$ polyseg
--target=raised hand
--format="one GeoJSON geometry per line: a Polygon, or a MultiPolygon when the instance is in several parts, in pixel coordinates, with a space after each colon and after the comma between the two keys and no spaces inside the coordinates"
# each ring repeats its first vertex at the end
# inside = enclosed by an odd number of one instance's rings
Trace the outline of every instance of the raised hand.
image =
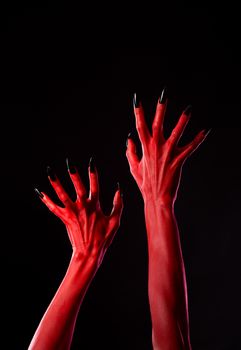
{"type": "Polygon", "coordinates": [[[89,166],[89,195],[87,192],[75,167],[69,164],[68,158],[67,163],[68,171],[76,192],[76,198],[73,202],[66,192],[57,176],[49,166],[47,169],[49,180],[57,195],[64,207],[61,207],[52,201],[47,194],[38,192],[43,203],[58,217],[62,220],[66,227],[71,244],[74,250],[80,253],[99,257],[99,263],[102,259],[105,252],[111,243],[120,224],[120,219],[123,207],[122,198],[119,185],[115,194],[113,202],[113,209],[109,216],[105,216],[102,211],[99,200],[99,187],[97,170],[93,163],[92,157],[89,166]]]}
{"type": "Polygon", "coordinates": [[[99,201],[99,188],[97,171],[91,159],[89,166],[89,178],[90,186],[89,195],[87,196],[86,190],[76,169],[67,162],[68,170],[76,192],[76,199],[72,201],[54,172],[48,167],[48,175],[50,182],[54,189],[63,206],[59,206],[52,201],[47,194],[36,189],[35,190],[44,204],[58,217],[62,220],[66,227],[73,250],[72,255],[67,271],[46,311],[41,320],[29,345],[29,350],[69,350],[71,346],[75,325],[79,310],[86,292],[100,265],[107,249],[111,243],[120,224],[120,220],[123,207],[122,197],[120,192],[119,185],[115,194],[113,202],[113,209],[109,216],[105,216],[101,209],[99,201]]]}
{"type": "Polygon", "coordinates": [[[150,198],[166,203],[173,204],[176,198],[182,167],[185,161],[198,147],[204,140],[208,133],[204,130],[200,131],[190,144],[180,147],[178,143],[191,116],[191,107],[189,106],[184,110],[171,134],[166,141],[163,131],[163,125],[167,104],[165,89],[157,103],[155,116],[152,125],[152,132],[149,131],[146,123],[142,106],[135,94],[134,101],[134,108],[136,124],[136,128],[138,133],[142,148],[142,157],[140,160],[136,153],[136,145],[130,136],[127,141],[127,147],[126,154],[129,164],[131,172],[142,194],[144,199],[150,198]]]}

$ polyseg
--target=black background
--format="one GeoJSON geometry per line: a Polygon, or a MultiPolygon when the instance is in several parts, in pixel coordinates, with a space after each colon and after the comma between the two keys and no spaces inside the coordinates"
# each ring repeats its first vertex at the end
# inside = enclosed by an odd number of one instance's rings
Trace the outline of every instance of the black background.
{"type": "Polygon", "coordinates": [[[88,188],[87,170],[89,158],[94,156],[99,172],[102,207],[106,213],[110,210],[117,180],[123,189],[125,206],[119,231],[84,299],[77,322],[72,349],[151,349],[151,327],[147,294],[147,252],[142,198],[130,174],[125,154],[125,144],[128,133],[132,131],[135,138],[132,99],[135,91],[140,97],[146,112],[147,122],[150,126],[158,97],[166,85],[169,102],[165,122],[165,132],[167,136],[175,124],[181,112],[189,103],[193,106],[192,119],[181,142],[189,142],[201,128],[212,129],[207,139],[185,164],[175,209],[180,231],[188,284],[191,339],[194,350],[235,350],[240,348],[241,332],[241,319],[240,194],[240,72],[238,22],[235,9],[166,7],[160,3],[151,9],[140,5],[133,9],[120,3],[106,6],[92,3],[85,7],[65,5],[31,6],[20,5],[1,9],[1,179],[2,224],[1,237],[1,307],[2,324],[1,349],[26,349],[43,314],[64,275],[71,253],[71,249],[64,225],[45,208],[34,192],[34,186],[56,198],[46,176],[46,168],[49,164],[61,179],[70,194],[75,195],[66,171],[65,157],[69,157],[76,165],[88,188]]]}

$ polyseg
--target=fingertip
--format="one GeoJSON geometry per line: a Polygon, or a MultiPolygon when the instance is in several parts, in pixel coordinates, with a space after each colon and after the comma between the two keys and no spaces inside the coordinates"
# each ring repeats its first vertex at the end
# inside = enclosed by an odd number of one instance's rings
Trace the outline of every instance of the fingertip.
{"type": "Polygon", "coordinates": [[[191,117],[192,109],[192,105],[188,105],[183,112],[182,115],[185,115],[187,117],[191,117]]]}
{"type": "Polygon", "coordinates": [[[132,135],[130,131],[127,136],[126,143],[126,147],[128,148],[129,141],[131,137],[131,136],[132,135]]]}
{"type": "Polygon", "coordinates": [[[192,143],[193,145],[193,150],[197,149],[204,141],[206,138],[209,132],[206,131],[206,129],[204,129],[198,133],[194,139],[192,143]]]}
{"type": "Polygon", "coordinates": [[[212,129],[212,128],[208,129],[204,129],[203,132],[205,136],[205,138],[208,136],[212,129]]]}
{"type": "Polygon", "coordinates": [[[92,156],[89,161],[89,169],[90,173],[95,173],[96,170],[95,163],[93,156],[92,156]]]}
{"type": "Polygon", "coordinates": [[[128,141],[128,148],[129,148],[131,152],[136,153],[136,146],[134,141],[132,140],[134,139],[129,138],[128,141]]]}
{"type": "Polygon", "coordinates": [[[123,192],[120,186],[119,182],[117,182],[117,187],[114,197],[113,201],[113,205],[116,207],[118,207],[122,206],[123,202],[122,204],[123,200],[123,192]]]}
{"type": "Polygon", "coordinates": [[[76,169],[75,166],[74,166],[69,158],[70,157],[66,157],[66,163],[67,169],[68,171],[71,175],[76,173],[76,169]]]}
{"type": "Polygon", "coordinates": [[[158,104],[161,105],[162,105],[166,104],[167,100],[167,98],[166,87],[164,87],[158,100],[158,104]]]}
{"type": "Polygon", "coordinates": [[[200,145],[207,137],[211,130],[212,129],[203,129],[197,136],[197,144],[200,145]]]}
{"type": "Polygon", "coordinates": [[[41,192],[36,188],[34,188],[35,193],[37,194],[40,199],[43,199],[44,198],[44,194],[41,192]]]}
{"type": "Polygon", "coordinates": [[[201,142],[207,137],[208,133],[206,130],[207,129],[204,129],[200,131],[197,136],[197,141],[200,140],[201,142]]]}
{"type": "Polygon", "coordinates": [[[141,105],[141,103],[138,95],[136,94],[138,93],[134,93],[133,99],[133,103],[134,109],[136,109],[140,107],[141,105]]]}
{"type": "Polygon", "coordinates": [[[121,199],[123,199],[123,192],[119,182],[117,182],[117,191],[121,199]]]}
{"type": "Polygon", "coordinates": [[[46,169],[49,180],[53,182],[56,181],[57,177],[56,179],[56,175],[50,166],[47,166],[47,169],[46,169]]]}

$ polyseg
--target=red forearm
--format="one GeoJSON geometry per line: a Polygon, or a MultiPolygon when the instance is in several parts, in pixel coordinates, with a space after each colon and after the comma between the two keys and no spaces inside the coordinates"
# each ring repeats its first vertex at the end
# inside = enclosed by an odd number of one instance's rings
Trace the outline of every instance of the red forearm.
{"type": "Polygon", "coordinates": [[[69,266],[67,271],[56,293],[44,315],[39,325],[29,346],[29,350],[53,350],[51,349],[65,350],[70,349],[73,334],[77,315],[87,289],[97,270],[97,265],[96,260],[90,256],[85,256],[78,254],[80,253],[73,252],[69,266]]]}
{"type": "Polygon", "coordinates": [[[168,205],[158,204],[152,200],[145,203],[145,217],[148,241],[149,270],[148,275],[148,283],[149,299],[152,322],[153,338],[153,343],[154,349],[178,349],[190,349],[188,318],[188,309],[185,271],[178,229],[174,213],[173,207],[168,205]]]}

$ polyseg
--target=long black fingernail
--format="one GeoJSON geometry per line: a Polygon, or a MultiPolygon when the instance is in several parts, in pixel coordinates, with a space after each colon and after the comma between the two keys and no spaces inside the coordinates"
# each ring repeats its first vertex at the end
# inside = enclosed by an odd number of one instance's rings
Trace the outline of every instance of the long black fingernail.
{"type": "Polygon", "coordinates": [[[66,158],[66,163],[68,171],[72,174],[76,173],[76,169],[71,163],[69,159],[70,158],[66,158]]]}
{"type": "Polygon", "coordinates": [[[55,181],[56,180],[56,176],[54,172],[53,171],[50,166],[47,166],[47,174],[52,181],[55,181]]]}
{"type": "Polygon", "coordinates": [[[89,161],[89,168],[91,173],[94,173],[95,171],[95,165],[93,157],[91,157],[89,161]]]}
{"type": "Polygon", "coordinates": [[[126,144],[126,148],[128,145],[128,139],[131,138],[131,132],[130,132],[127,137],[126,144]]]}
{"type": "Polygon", "coordinates": [[[183,112],[183,114],[184,114],[189,117],[191,114],[192,110],[192,106],[190,105],[189,104],[183,112]]]}
{"type": "Polygon", "coordinates": [[[136,93],[134,93],[133,102],[135,108],[141,107],[140,106],[140,101],[136,93]]]}
{"type": "Polygon", "coordinates": [[[209,129],[204,129],[204,131],[203,131],[205,135],[205,137],[210,133],[212,129],[211,128],[209,129]]]}
{"type": "Polygon", "coordinates": [[[44,197],[42,193],[36,188],[34,188],[34,190],[40,198],[43,198],[44,197]]]}
{"type": "Polygon", "coordinates": [[[159,103],[162,104],[164,104],[166,102],[167,98],[166,91],[166,87],[164,87],[162,91],[161,95],[159,99],[159,103]]]}
{"type": "Polygon", "coordinates": [[[123,197],[123,193],[120,187],[120,183],[118,181],[117,184],[117,188],[120,193],[121,197],[123,197]]]}

